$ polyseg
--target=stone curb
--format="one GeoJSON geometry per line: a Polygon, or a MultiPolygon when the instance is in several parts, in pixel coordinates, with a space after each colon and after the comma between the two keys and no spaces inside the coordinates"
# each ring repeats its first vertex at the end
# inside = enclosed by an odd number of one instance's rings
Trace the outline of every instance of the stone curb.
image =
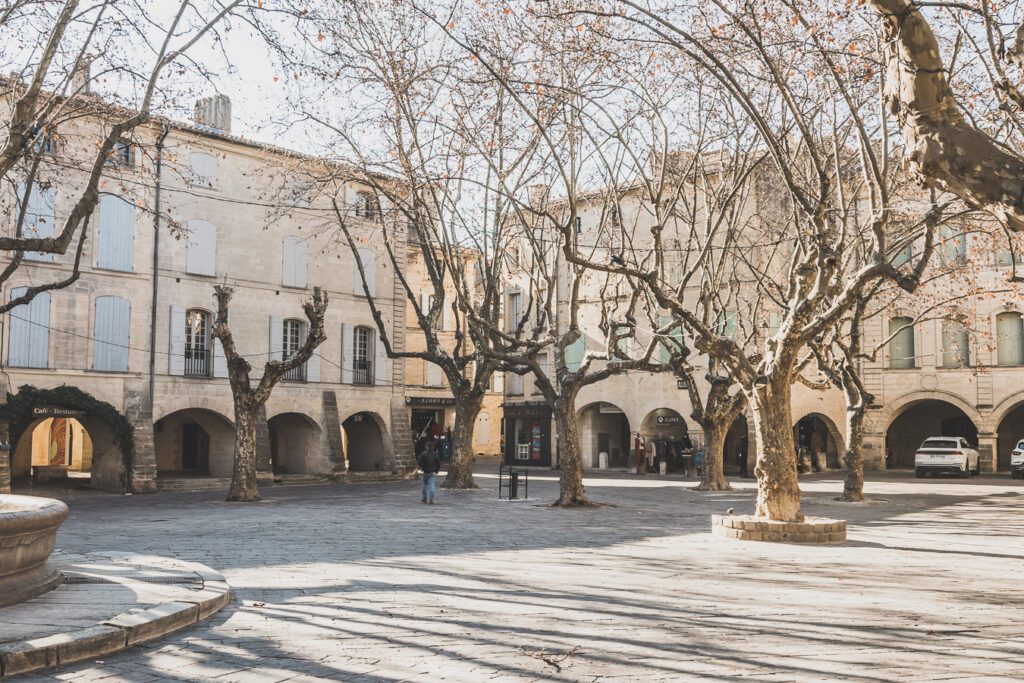
{"type": "Polygon", "coordinates": [[[846,542],[846,521],[827,518],[808,518],[803,522],[786,522],[767,520],[749,515],[712,515],[712,535],[716,537],[740,540],[785,543],[824,544],[841,544],[846,542]]]}
{"type": "Polygon", "coordinates": [[[230,602],[233,593],[222,575],[207,569],[196,572],[205,580],[203,589],[181,599],[147,608],[133,609],[105,620],[91,627],[30,640],[0,644],[0,677],[7,677],[65,665],[114,653],[133,645],[164,636],[195,624],[218,612],[230,602]]]}

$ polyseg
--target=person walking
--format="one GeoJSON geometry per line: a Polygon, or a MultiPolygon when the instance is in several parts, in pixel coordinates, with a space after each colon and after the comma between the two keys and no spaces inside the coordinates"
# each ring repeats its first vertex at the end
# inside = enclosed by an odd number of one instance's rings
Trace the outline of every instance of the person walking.
{"type": "Polygon", "coordinates": [[[421,502],[433,505],[436,491],[436,476],[440,469],[440,460],[436,451],[436,442],[430,439],[426,444],[423,450],[417,457],[417,462],[422,472],[421,502]]]}

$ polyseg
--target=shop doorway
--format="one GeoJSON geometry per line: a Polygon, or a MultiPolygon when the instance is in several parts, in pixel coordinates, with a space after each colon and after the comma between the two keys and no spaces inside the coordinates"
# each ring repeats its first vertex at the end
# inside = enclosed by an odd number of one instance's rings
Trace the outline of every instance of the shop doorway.
{"type": "Polygon", "coordinates": [[[607,466],[613,468],[627,468],[630,452],[630,424],[623,411],[616,405],[606,402],[589,404],[578,413],[582,454],[584,466],[595,468],[600,466],[601,453],[607,454],[607,466]]]}
{"type": "Polygon", "coordinates": [[[809,466],[815,471],[821,471],[840,468],[840,441],[841,437],[834,423],[826,416],[819,413],[811,413],[801,418],[794,427],[794,441],[798,454],[806,454],[809,466]]]}

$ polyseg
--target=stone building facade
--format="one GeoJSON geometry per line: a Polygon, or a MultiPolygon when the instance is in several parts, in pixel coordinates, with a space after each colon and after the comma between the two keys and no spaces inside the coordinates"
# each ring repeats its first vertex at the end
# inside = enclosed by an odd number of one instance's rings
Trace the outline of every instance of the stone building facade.
{"type": "MultiPolygon", "coordinates": [[[[350,248],[333,231],[329,195],[339,199],[360,226],[361,256],[378,308],[402,341],[404,292],[399,292],[378,232],[405,228],[391,223],[368,189],[352,181],[314,188],[302,167],[320,162],[231,135],[230,107],[219,97],[199,103],[196,123],[161,121],[138,128],[103,175],[101,202],[89,225],[81,278],[69,287],[48,292],[3,316],[3,382],[15,396],[23,385],[50,390],[67,384],[112,407],[134,427],[134,448],[128,454],[112,439],[118,428],[88,410],[73,417],[85,432],[66,432],[68,442],[84,438],[90,462],[71,462],[71,469],[90,475],[94,486],[110,490],[154,491],[162,477],[230,476],[233,453],[232,401],[223,353],[211,336],[214,284],[233,285],[231,325],[236,342],[258,376],[266,359],[283,357],[302,343],[306,328],[302,305],[317,285],[331,297],[326,319],[327,338],[311,361],[275,388],[260,424],[259,469],[267,476],[332,476],[347,472],[397,472],[411,467],[411,435],[406,411],[403,362],[388,360],[377,333],[350,248]]],[[[29,201],[32,225],[43,234],[62,224],[82,182],[74,169],[88,158],[95,122],[61,132],[61,142],[41,169],[29,201]]],[[[32,441],[62,427],[55,409],[76,407],[44,404],[33,424],[12,425],[10,473],[14,479],[47,472],[44,455],[32,456],[32,441]]],[[[3,294],[9,298],[23,287],[70,271],[74,255],[28,257],[3,294]]],[[[82,450],[81,444],[48,445],[55,462],[82,450]]],[[[14,216],[17,187],[3,187],[4,216],[14,216]]]]}

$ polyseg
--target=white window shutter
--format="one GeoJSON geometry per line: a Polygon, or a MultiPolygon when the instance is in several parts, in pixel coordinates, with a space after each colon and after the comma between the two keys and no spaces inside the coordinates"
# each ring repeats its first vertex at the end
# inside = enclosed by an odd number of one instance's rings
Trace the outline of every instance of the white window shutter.
{"type": "Polygon", "coordinates": [[[114,296],[101,296],[95,300],[94,343],[93,366],[95,370],[106,371],[119,371],[123,372],[128,370],[128,350],[130,323],[130,301],[114,296]]]}
{"type": "Polygon", "coordinates": [[[341,332],[342,346],[342,368],[341,381],[345,384],[353,384],[354,336],[354,330],[353,326],[343,323],[341,332]]]}
{"type": "Polygon", "coordinates": [[[285,286],[303,288],[307,287],[307,246],[306,241],[297,237],[292,236],[284,238],[282,246],[282,257],[283,261],[282,272],[282,284],[285,286]]]}
{"type": "Polygon", "coordinates": [[[451,306],[452,302],[446,296],[442,306],[441,327],[442,330],[452,330],[452,310],[451,306]]]}
{"type": "Polygon", "coordinates": [[[187,324],[185,317],[186,313],[183,307],[171,304],[170,308],[169,325],[169,358],[168,375],[179,376],[184,375],[185,355],[185,341],[187,324]]]}
{"type": "Polygon", "coordinates": [[[442,385],[442,375],[441,368],[436,364],[430,361],[424,360],[426,368],[425,377],[426,375],[426,385],[432,387],[438,387],[442,385]]]}
{"type": "Polygon", "coordinates": [[[282,361],[283,357],[283,320],[279,317],[275,316],[271,316],[269,320],[269,356],[270,360],[282,361]]]}
{"type": "Polygon", "coordinates": [[[188,222],[188,238],[186,250],[186,272],[192,274],[210,276],[216,275],[216,227],[208,221],[200,219],[195,219],[188,222]]]}
{"type": "Polygon", "coordinates": [[[376,295],[376,253],[371,249],[365,248],[361,248],[357,250],[359,261],[362,265],[366,280],[366,289],[364,292],[363,281],[358,266],[354,270],[353,289],[353,293],[358,296],[364,296],[367,291],[371,297],[376,295]]]}
{"type": "Polygon", "coordinates": [[[119,197],[111,195],[102,195],[99,204],[99,221],[97,267],[106,269],[130,272],[133,270],[133,250],[135,227],[135,205],[119,197]]]}
{"type": "Polygon", "coordinates": [[[321,366],[321,358],[319,354],[320,346],[316,349],[314,349],[313,354],[305,365],[306,382],[320,382],[321,366]]]}
{"type": "MultiPolygon", "coordinates": [[[[10,311],[8,362],[11,366],[20,367],[46,368],[48,364],[50,293],[44,292],[34,297],[29,304],[18,306],[10,311]]],[[[22,296],[27,290],[26,286],[12,289],[11,295],[12,299],[22,296]]]]}
{"type": "Polygon", "coordinates": [[[219,378],[224,378],[228,377],[228,369],[226,356],[220,340],[213,337],[213,376],[219,378]]]}
{"type": "Polygon", "coordinates": [[[211,188],[215,186],[218,172],[218,163],[216,157],[202,152],[194,152],[190,154],[191,177],[191,181],[194,185],[205,188],[211,188]]]}
{"type": "Polygon", "coordinates": [[[372,336],[374,343],[375,356],[374,369],[374,384],[378,386],[383,386],[387,384],[388,378],[387,366],[388,358],[384,345],[379,337],[379,331],[375,329],[372,336]]]}
{"type": "Polygon", "coordinates": [[[420,292],[420,306],[421,310],[425,316],[429,313],[430,295],[424,292],[420,292]]]}

